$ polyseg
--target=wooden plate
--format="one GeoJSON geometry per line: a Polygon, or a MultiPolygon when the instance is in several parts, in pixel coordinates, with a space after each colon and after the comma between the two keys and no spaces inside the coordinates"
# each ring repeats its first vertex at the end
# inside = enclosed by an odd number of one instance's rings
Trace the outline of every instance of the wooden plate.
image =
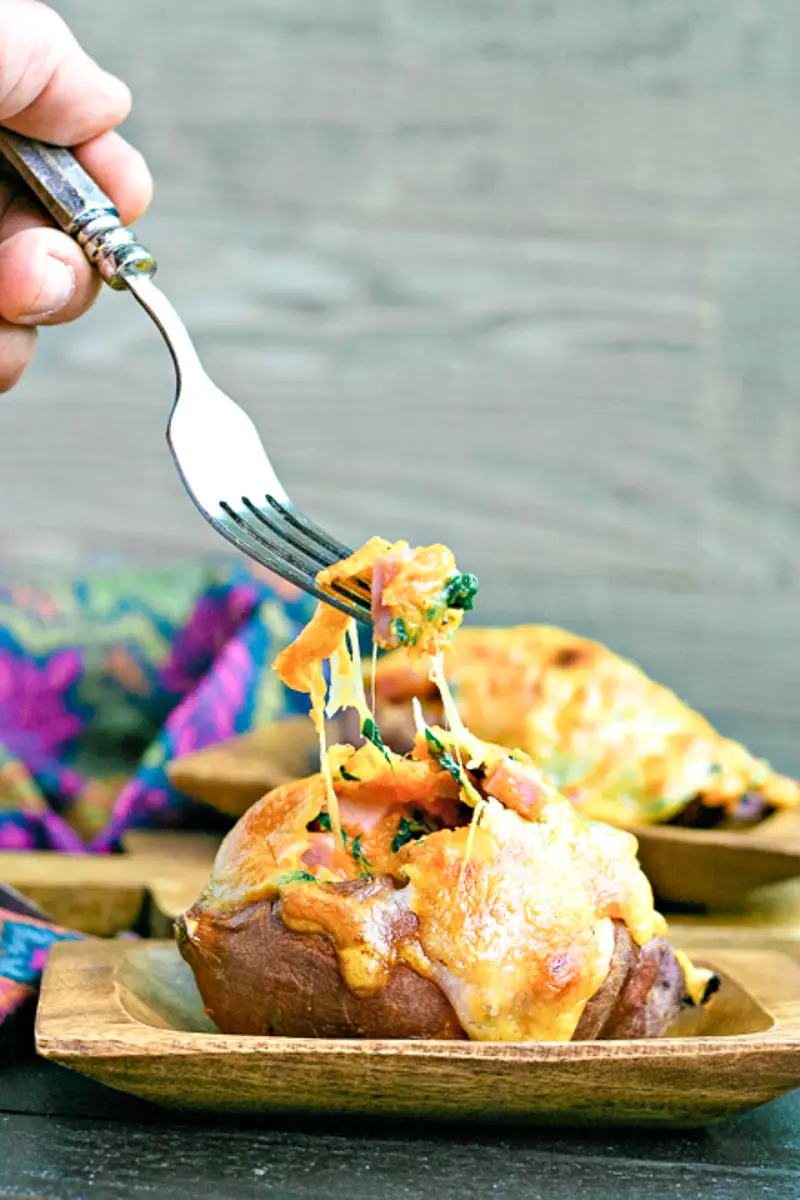
{"type": "Polygon", "coordinates": [[[191,798],[204,802],[236,819],[272,788],[313,773],[319,769],[318,740],[311,721],[305,716],[265,725],[257,730],[174,760],[167,767],[167,773],[172,785],[191,798]]]}
{"type": "Polygon", "coordinates": [[[48,960],[37,1016],[36,1040],[39,1053],[115,1088],[171,1108],[258,1114],[273,1112],[370,1114],[505,1122],[640,1125],[698,1127],[732,1117],[800,1085],[800,967],[788,956],[777,951],[734,948],[698,953],[697,939],[691,938],[695,958],[721,973],[723,986],[708,1012],[684,1012],[668,1038],[650,1041],[510,1045],[482,1043],[317,1040],[219,1035],[205,1015],[192,976],[171,942],[66,943],[55,946],[48,960]]]}
{"type": "Polygon", "coordinates": [[[632,829],[639,842],[639,859],[660,901],[718,908],[741,908],[758,889],[800,876],[800,814],[787,812],[772,817],[752,829],[739,832],[725,832],[653,826],[632,829]]]}
{"type": "Polygon", "coordinates": [[[45,910],[49,918],[66,927],[97,936],[110,936],[143,924],[152,936],[170,936],[173,919],[194,902],[207,881],[220,838],[203,834],[138,831],[125,836],[125,853],[111,856],[69,855],[54,852],[0,851],[0,881],[11,886],[45,910]]]}

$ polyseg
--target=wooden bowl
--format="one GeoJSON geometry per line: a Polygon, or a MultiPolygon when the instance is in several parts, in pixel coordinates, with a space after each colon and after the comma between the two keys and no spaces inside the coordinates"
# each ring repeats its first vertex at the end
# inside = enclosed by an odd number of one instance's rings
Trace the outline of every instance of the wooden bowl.
{"type": "Polygon", "coordinates": [[[327,1040],[234,1036],[217,1033],[205,1014],[191,973],[171,942],[90,942],[57,944],[48,959],[37,1016],[36,1043],[40,1054],[117,1089],[170,1108],[245,1114],[284,1112],[499,1122],[698,1127],[736,1116],[800,1085],[800,970],[792,958],[778,950],[712,949],[690,937],[693,957],[720,974],[723,986],[708,1010],[685,1011],[666,1038],[656,1040],[525,1044],[327,1040]]]}
{"type": "Polygon", "coordinates": [[[800,813],[786,812],[771,817],[750,829],[739,832],[725,832],[664,826],[650,826],[631,829],[639,841],[639,859],[659,900],[669,903],[728,909],[740,908],[758,889],[800,876],[800,813]]]}
{"type": "Polygon", "coordinates": [[[168,764],[167,773],[172,785],[191,798],[206,803],[236,820],[254,803],[275,787],[318,771],[318,739],[309,717],[299,717],[265,725],[253,732],[217,744],[174,760],[168,764]]]}
{"type": "Polygon", "coordinates": [[[153,936],[169,936],[175,918],[194,901],[208,879],[220,839],[214,836],[188,832],[134,831],[123,838],[125,853],[116,855],[76,855],[47,851],[0,851],[0,879],[43,910],[48,918],[66,927],[94,936],[113,936],[132,927],[143,928],[153,936]]]}

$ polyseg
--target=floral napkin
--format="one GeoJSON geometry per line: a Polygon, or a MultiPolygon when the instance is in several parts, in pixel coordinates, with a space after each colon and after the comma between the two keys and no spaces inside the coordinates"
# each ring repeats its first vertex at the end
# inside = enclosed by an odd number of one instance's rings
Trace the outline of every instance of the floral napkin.
{"type": "MultiPolygon", "coordinates": [[[[171,759],[308,708],[304,697],[285,688],[269,668],[277,653],[293,638],[311,614],[311,600],[274,577],[214,564],[36,587],[0,587],[0,850],[49,850],[74,853],[113,853],[128,829],[192,826],[202,819],[203,809],[171,788],[164,768],[171,759]]],[[[0,1026],[35,993],[47,951],[53,941],[80,936],[51,924],[21,899],[0,886],[0,1026]]]]}

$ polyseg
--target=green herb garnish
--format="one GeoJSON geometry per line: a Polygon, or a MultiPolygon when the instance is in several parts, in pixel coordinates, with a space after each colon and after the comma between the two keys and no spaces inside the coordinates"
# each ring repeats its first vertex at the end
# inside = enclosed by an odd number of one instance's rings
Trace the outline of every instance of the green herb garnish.
{"type": "Polygon", "coordinates": [[[361,850],[361,840],[362,836],[360,833],[352,842],[351,852],[355,860],[360,867],[363,874],[371,874],[371,866],[361,850]]]}
{"type": "Polygon", "coordinates": [[[447,608],[469,611],[473,609],[475,597],[480,583],[476,575],[467,573],[460,573],[451,577],[447,583],[444,592],[447,608]]]}
{"type": "Polygon", "coordinates": [[[330,816],[326,811],[321,811],[315,819],[321,830],[329,832],[332,830],[330,816]]]}
{"type": "Polygon", "coordinates": [[[432,755],[440,766],[450,774],[460,785],[462,781],[462,769],[452,755],[430,729],[426,727],[425,736],[432,755]]]}
{"type": "Polygon", "coordinates": [[[359,778],[349,772],[342,766],[339,769],[339,773],[344,780],[354,782],[360,782],[359,778]]]}
{"type": "Polygon", "coordinates": [[[363,736],[374,745],[384,756],[388,762],[391,762],[390,756],[385,747],[378,726],[374,719],[370,717],[365,720],[362,729],[363,736]]]}
{"type": "Polygon", "coordinates": [[[298,869],[287,871],[276,877],[274,881],[276,887],[281,888],[297,883],[318,882],[315,876],[309,872],[298,869]]]}
{"type": "Polygon", "coordinates": [[[432,832],[432,828],[421,816],[416,809],[410,818],[402,817],[399,823],[397,832],[392,843],[392,852],[397,853],[401,847],[410,841],[421,838],[432,832]]]}
{"type": "Polygon", "coordinates": [[[410,640],[409,632],[405,621],[401,618],[396,618],[393,623],[393,628],[396,639],[400,645],[408,645],[410,640]]]}

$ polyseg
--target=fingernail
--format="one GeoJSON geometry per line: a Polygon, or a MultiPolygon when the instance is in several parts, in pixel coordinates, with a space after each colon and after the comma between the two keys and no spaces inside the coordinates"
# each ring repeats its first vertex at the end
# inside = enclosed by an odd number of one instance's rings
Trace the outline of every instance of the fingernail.
{"type": "Polygon", "coordinates": [[[57,313],[67,305],[75,292],[76,282],[73,268],[56,257],[47,256],[41,289],[30,311],[18,319],[20,324],[34,324],[57,313]]]}

